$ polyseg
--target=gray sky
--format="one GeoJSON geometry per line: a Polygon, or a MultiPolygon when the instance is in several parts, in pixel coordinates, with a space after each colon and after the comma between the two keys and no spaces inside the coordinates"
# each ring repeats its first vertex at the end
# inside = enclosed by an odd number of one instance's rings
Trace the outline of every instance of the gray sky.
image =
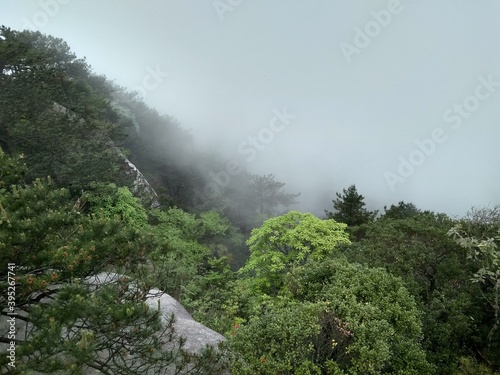
{"type": "Polygon", "coordinates": [[[499,143],[500,139],[500,1],[444,0],[335,1],[261,0],[114,0],[0,0],[0,23],[15,29],[30,28],[65,39],[77,55],[86,57],[96,73],[103,74],[120,85],[141,91],[149,105],[178,119],[184,128],[191,129],[199,148],[220,150],[227,161],[237,160],[252,172],[262,174],[274,173],[278,180],[286,182],[287,192],[301,192],[299,209],[322,215],[325,208],[330,209],[336,191],[355,183],[371,210],[402,201],[415,203],[418,207],[461,216],[472,206],[500,203],[499,143]]]}

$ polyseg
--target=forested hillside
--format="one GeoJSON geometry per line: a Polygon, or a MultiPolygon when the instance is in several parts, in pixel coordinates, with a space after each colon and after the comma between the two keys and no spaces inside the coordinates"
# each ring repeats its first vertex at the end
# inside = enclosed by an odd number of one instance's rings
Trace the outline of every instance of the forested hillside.
{"type": "Polygon", "coordinates": [[[366,211],[364,199],[353,184],[340,193],[332,192],[333,210],[326,206],[324,218],[291,210],[300,195],[284,191],[285,183],[275,180],[272,169],[264,176],[241,170],[225,179],[225,163],[217,154],[203,154],[193,148],[192,136],[176,120],[147,106],[139,97],[92,71],[88,63],[74,55],[65,41],[36,32],[16,31],[3,26],[0,30],[0,274],[2,314],[30,324],[25,336],[13,338],[10,330],[0,332],[1,350],[15,344],[15,360],[4,354],[0,359],[1,373],[82,374],[94,369],[106,374],[169,373],[232,374],[499,374],[500,362],[500,207],[474,208],[462,219],[419,209],[411,203],[400,202],[380,211],[366,211]],[[196,355],[183,350],[184,341],[175,335],[172,325],[162,326],[158,313],[144,305],[147,292],[154,287],[162,289],[181,302],[197,320],[227,337],[225,344],[196,355]],[[102,271],[127,275],[118,282],[91,290],[83,280],[102,271]],[[130,167],[133,163],[155,191],[142,189],[130,167]]]}

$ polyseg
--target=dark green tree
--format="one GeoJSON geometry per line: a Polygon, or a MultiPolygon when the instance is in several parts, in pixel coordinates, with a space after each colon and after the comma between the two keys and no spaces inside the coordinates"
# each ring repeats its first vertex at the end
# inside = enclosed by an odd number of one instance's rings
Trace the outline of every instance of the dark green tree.
{"type": "Polygon", "coordinates": [[[337,374],[433,374],[435,369],[427,361],[425,352],[422,347],[422,323],[417,305],[400,278],[391,275],[381,268],[371,268],[348,262],[340,257],[318,261],[310,259],[305,265],[293,269],[287,276],[286,285],[294,300],[314,302],[323,307],[319,318],[320,332],[313,340],[317,358],[321,358],[324,363],[335,362],[329,366],[339,370],[337,374]]]}
{"type": "Polygon", "coordinates": [[[337,199],[332,201],[335,212],[325,210],[327,217],[346,224],[351,227],[354,226],[358,226],[370,222],[375,218],[377,211],[369,211],[365,209],[364,197],[357,192],[355,185],[351,185],[347,189],[343,189],[343,194],[336,193],[337,199]]]}
{"type": "Polygon", "coordinates": [[[199,267],[198,274],[193,277],[184,287],[184,291],[181,302],[186,309],[192,314],[193,318],[214,330],[218,332],[230,334],[233,321],[227,316],[231,314],[231,307],[228,303],[233,295],[232,283],[237,279],[237,274],[230,269],[228,259],[224,257],[220,258],[213,257],[208,259],[199,267]]]}
{"type": "Polygon", "coordinates": [[[418,215],[421,211],[412,203],[405,203],[404,201],[400,201],[397,206],[392,204],[388,209],[385,205],[384,208],[384,213],[381,218],[404,219],[413,216],[418,215]]]}
{"type": "Polygon", "coordinates": [[[204,168],[196,168],[195,165],[204,158],[193,153],[192,136],[187,130],[183,129],[175,118],[160,114],[154,109],[149,107],[135,95],[116,85],[111,85],[113,92],[111,96],[113,106],[118,116],[117,121],[122,125],[127,136],[122,145],[131,151],[129,158],[141,171],[158,192],[164,196],[163,200],[170,204],[185,209],[192,208],[194,187],[203,190],[203,185],[199,187],[202,177],[200,171],[204,168]]]}
{"type": "Polygon", "coordinates": [[[367,225],[365,238],[343,249],[350,261],[367,265],[371,267],[383,267],[390,273],[402,278],[406,287],[415,298],[422,313],[424,344],[429,361],[436,366],[439,374],[453,374],[457,369],[460,357],[473,353],[475,345],[481,345],[479,340],[484,311],[476,305],[479,293],[478,286],[472,284],[469,276],[472,270],[472,265],[466,258],[465,252],[447,235],[448,230],[457,223],[446,215],[427,212],[422,212],[402,218],[390,218],[384,217],[367,225]]]}
{"type": "Polygon", "coordinates": [[[116,179],[120,159],[115,150],[107,146],[112,139],[116,141],[121,138],[119,125],[110,121],[113,117],[102,81],[93,76],[87,63],[74,55],[64,41],[36,32],[24,31],[20,32],[1,26],[0,31],[0,107],[0,144],[9,152],[24,153],[29,169],[28,178],[33,178],[51,176],[59,186],[70,187],[74,193],[85,187],[93,181],[110,182],[116,179]]]}
{"type": "MultiPolygon", "coordinates": [[[[467,257],[474,266],[471,279],[473,283],[479,285],[482,298],[481,303],[486,314],[484,328],[487,333],[484,347],[481,354],[488,359],[490,363],[497,367],[500,367],[500,360],[498,360],[500,353],[500,248],[500,232],[499,221],[489,221],[490,230],[486,230],[486,233],[495,229],[497,233],[494,237],[484,236],[478,238],[464,230],[461,224],[454,226],[448,233],[456,242],[467,251],[467,257]]],[[[481,227],[488,223],[480,222],[481,227]]]]}

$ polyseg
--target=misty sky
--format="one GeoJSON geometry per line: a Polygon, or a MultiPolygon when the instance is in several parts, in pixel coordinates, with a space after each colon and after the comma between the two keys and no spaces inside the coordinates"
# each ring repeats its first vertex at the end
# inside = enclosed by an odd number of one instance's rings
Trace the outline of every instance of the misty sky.
{"type": "Polygon", "coordinates": [[[490,0],[391,1],[227,0],[38,0],[0,0],[0,23],[15,29],[30,28],[64,39],[79,57],[85,56],[96,73],[103,74],[120,85],[141,92],[146,102],[163,114],[171,115],[192,132],[197,146],[205,150],[219,150],[227,161],[237,160],[252,172],[262,174],[274,173],[290,193],[301,192],[299,209],[322,215],[325,208],[332,209],[331,202],[337,192],[355,183],[371,210],[402,201],[414,203],[420,208],[461,216],[472,206],[499,204],[500,116],[500,1],[490,0]]]}

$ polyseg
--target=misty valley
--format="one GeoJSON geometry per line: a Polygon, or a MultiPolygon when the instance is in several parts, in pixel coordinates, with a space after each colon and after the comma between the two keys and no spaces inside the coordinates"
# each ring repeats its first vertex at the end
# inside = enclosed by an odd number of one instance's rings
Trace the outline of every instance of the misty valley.
{"type": "MultiPolygon", "coordinates": [[[[301,211],[296,206],[311,193],[295,191],[279,178],[280,164],[268,163],[265,173],[258,173],[248,164],[268,150],[270,143],[299,119],[299,114],[283,105],[272,109],[263,127],[234,143],[238,157],[228,158],[224,153],[195,147],[197,134],[175,118],[176,113],[162,114],[142,100],[149,89],[169,76],[159,68],[150,70],[137,90],[130,91],[92,69],[86,59],[76,55],[65,40],[36,31],[18,31],[3,25],[0,29],[0,286],[0,373],[5,374],[303,374],[499,375],[500,363],[500,205],[472,206],[462,218],[423,208],[410,201],[386,201],[376,210],[367,208],[365,194],[355,181],[341,181],[342,188],[332,187],[322,214],[301,211]]],[[[414,143],[412,152],[400,157],[394,170],[382,176],[393,189],[408,178],[448,138],[447,131],[437,128],[414,143]]],[[[383,13],[372,13],[381,31],[400,16],[401,4],[392,1],[383,13]]],[[[489,78],[480,80],[476,95],[490,95],[498,85],[489,78]]],[[[239,4],[229,1],[217,2],[219,16],[227,17],[239,4]]],[[[458,126],[464,117],[450,111],[447,118],[458,126]]],[[[471,112],[481,98],[463,102],[471,112]]]]}

